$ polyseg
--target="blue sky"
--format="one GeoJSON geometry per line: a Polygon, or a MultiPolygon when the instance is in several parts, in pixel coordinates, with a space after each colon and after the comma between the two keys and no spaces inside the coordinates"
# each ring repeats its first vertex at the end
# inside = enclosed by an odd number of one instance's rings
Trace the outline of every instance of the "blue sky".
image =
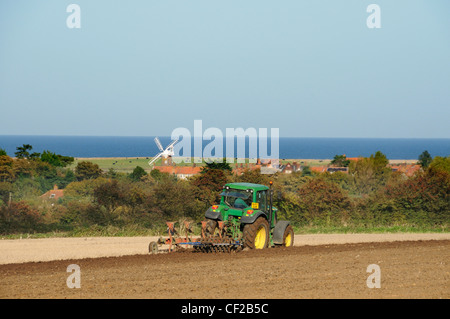
{"type": "Polygon", "coordinates": [[[334,0],[311,1],[291,0],[141,0],[121,1],[43,0],[39,1],[3,0],[0,4],[0,135],[57,135],[158,136],[169,135],[176,127],[185,127],[193,131],[194,119],[203,120],[203,128],[216,127],[224,130],[228,127],[280,128],[280,136],[313,137],[387,137],[450,138],[450,0],[398,0],[394,1],[334,0]],[[73,2],[81,7],[81,29],[68,29],[66,7],[73,2]],[[369,29],[366,24],[368,4],[377,3],[381,9],[381,29],[369,29]]]}

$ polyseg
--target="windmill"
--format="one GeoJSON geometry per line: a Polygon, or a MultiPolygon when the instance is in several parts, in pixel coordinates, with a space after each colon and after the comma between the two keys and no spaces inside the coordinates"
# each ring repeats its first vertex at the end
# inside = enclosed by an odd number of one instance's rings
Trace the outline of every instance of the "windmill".
{"type": "Polygon", "coordinates": [[[167,159],[172,157],[174,154],[174,145],[178,142],[178,138],[170,143],[165,149],[163,148],[161,143],[158,138],[156,136],[154,140],[156,144],[160,151],[160,153],[159,153],[149,161],[149,165],[152,166],[155,161],[161,157],[163,158],[163,164],[167,164],[167,159]]]}

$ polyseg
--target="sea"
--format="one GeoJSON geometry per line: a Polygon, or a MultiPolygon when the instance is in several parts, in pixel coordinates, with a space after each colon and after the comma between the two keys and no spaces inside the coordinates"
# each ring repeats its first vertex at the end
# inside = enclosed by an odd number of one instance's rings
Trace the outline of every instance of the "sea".
{"type": "MultiPolygon", "coordinates": [[[[439,156],[443,157],[450,156],[450,138],[314,138],[292,137],[279,137],[279,159],[331,159],[336,155],[345,155],[349,157],[367,157],[379,151],[386,155],[388,159],[396,160],[413,160],[418,159],[419,155],[426,150],[432,157],[439,156]]],[[[11,135],[0,135],[0,148],[6,151],[9,156],[14,157],[18,147],[28,143],[33,147],[31,152],[36,152],[40,153],[46,150],[57,154],[79,158],[126,157],[146,157],[151,158],[160,152],[152,136],[143,137],[117,136],[65,136],[11,135]]],[[[167,136],[158,137],[164,148],[171,142],[171,138],[167,136]]],[[[267,147],[268,157],[260,156],[264,159],[271,156],[271,146],[270,138],[267,147]]],[[[212,141],[203,141],[202,150],[203,148],[212,141]]],[[[193,155],[194,140],[191,141],[193,155]]],[[[235,149],[238,145],[236,140],[235,149]]],[[[249,146],[248,139],[246,145],[249,146]]],[[[224,140],[224,149],[226,144],[224,140]]],[[[248,157],[248,148],[246,154],[248,157]]]]}

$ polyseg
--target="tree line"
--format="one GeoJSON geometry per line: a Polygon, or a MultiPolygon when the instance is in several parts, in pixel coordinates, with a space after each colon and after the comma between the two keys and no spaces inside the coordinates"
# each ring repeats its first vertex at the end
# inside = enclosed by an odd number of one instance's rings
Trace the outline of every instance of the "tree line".
{"type": "Polygon", "coordinates": [[[266,175],[255,169],[247,169],[237,176],[228,164],[208,163],[200,173],[188,179],[179,179],[175,176],[155,170],[148,173],[139,165],[130,174],[117,172],[112,169],[104,173],[98,165],[88,161],[81,161],[73,168],[67,167],[75,161],[72,157],[62,156],[46,150],[41,154],[31,152],[32,146],[23,145],[17,148],[16,157],[12,159],[0,148],[0,234],[8,234],[26,232],[68,231],[92,227],[136,227],[140,229],[156,230],[162,228],[165,221],[176,221],[184,218],[200,222],[207,208],[218,202],[223,185],[229,182],[248,182],[268,185],[272,180],[274,194],[273,203],[279,210],[279,218],[290,220],[297,227],[337,227],[356,226],[369,229],[373,227],[403,225],[414,227],[428,227],[447,230],[450,214],[450,157],[431,157],[427,152],[422,153],[417,160],[423,168],[410,177],[394,171],[388,165],[389,161],[383,153],[379,152],[357,161],[348,161],[344,155],[336,155],[332,162],[335,166],[348,166],[348,172],[315,173],[306,167],[290,174],[280,173],[266,175]],[[54,200],[43,200],[40,196],[55,185],[64,190],[64,197],[54,200]]]}

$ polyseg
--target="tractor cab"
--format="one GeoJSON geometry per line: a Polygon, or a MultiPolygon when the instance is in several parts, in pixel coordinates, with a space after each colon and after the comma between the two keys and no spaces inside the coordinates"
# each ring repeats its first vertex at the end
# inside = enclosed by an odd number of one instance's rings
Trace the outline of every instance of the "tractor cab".
{"type": "Polygon", "coordinates": [[[226,189],[220,194],[221,196],[221,205],[225,205],[229,208],[236,209],[244,209],[250,207],[253,201],[252,194],[246,191],[237,189],[226,189]]]}
{"type": "Polygon", "coordinates": [[[223,191],[220,193],[221,199],[219,204],[211,206],[206,213],[204,217],[215,220],[226,221],[232,218],[239,218],[241,223],[253,223],[258,217],[263,217],[270,222],[270,227],[274,227],[276,223],[276,217],[277,209],[272,206],[271,190],[268,186],[250,183],[229,183],[223,186],[223,191]]]}

